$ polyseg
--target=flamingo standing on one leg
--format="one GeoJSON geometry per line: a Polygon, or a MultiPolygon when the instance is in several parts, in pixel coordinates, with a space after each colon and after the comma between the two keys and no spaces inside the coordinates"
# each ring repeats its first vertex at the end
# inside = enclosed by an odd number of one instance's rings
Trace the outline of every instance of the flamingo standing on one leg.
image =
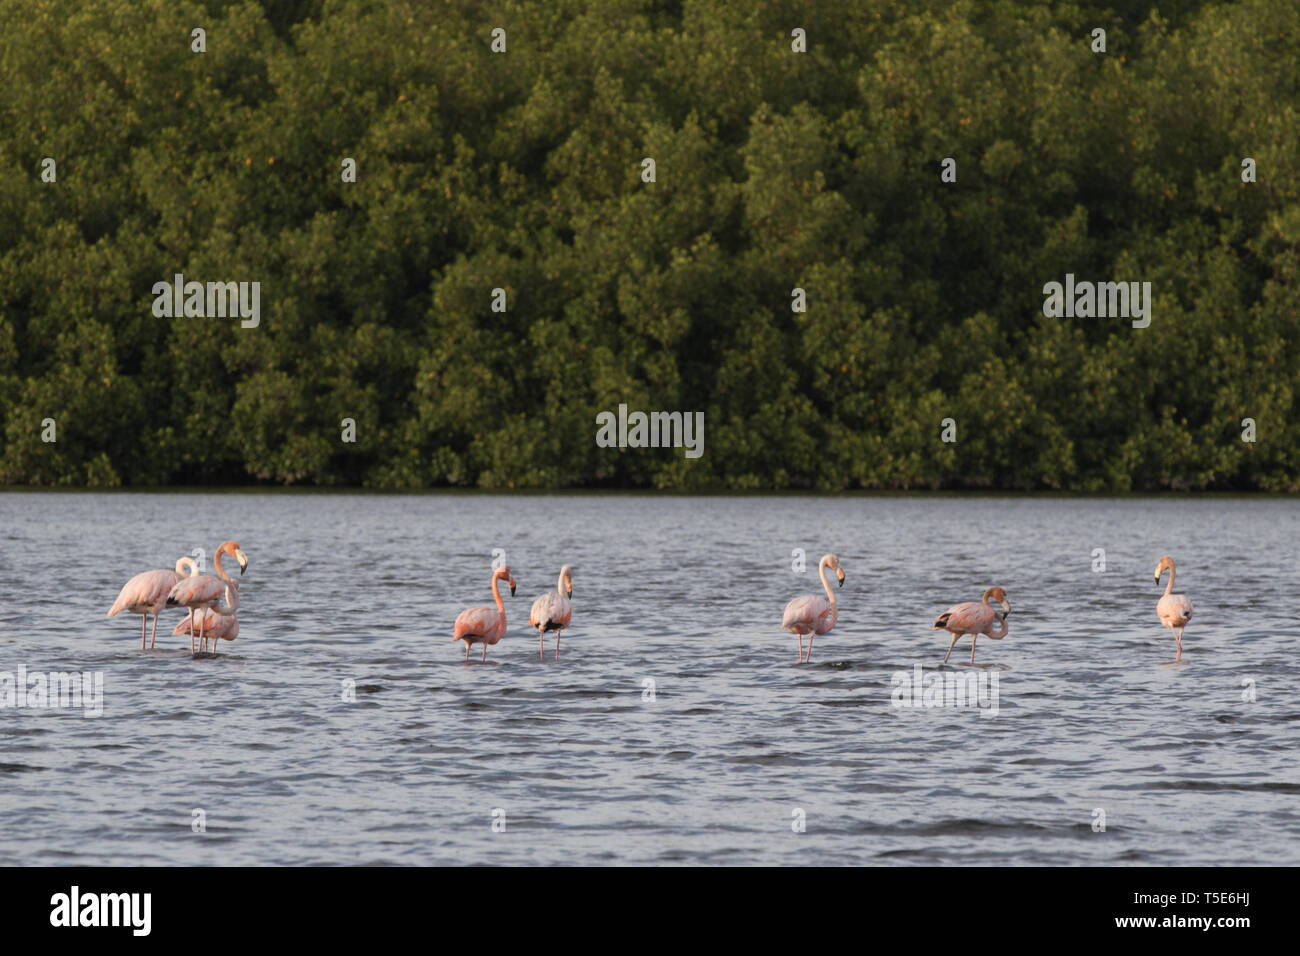
{"type": "MultiPolygon", "coordinates": [[[[174,607],[188,607],[191,611],[191,624],[192,654],[194,650],[193,612],[197,609],[216,609],[227,585],[235,582],[224,570],[221,559],[224,554],[232,555],[239,564],[241,577],[249,563],[247,557],[235,541],[226,541],[218,548],[213,557],[213,562],[217,576],[202,575],[185,579],[177,583],[166,597],[166,605],[174,607]]],[[[202,640],[204,622],[208,619],[206,614],[198,619],[200,640],[202,640]]]]}
{"type": "MultiPolygon", "coordinates": [[[[237,638],[239,631],[239,621],[237,615],[239,604],[238,581],[232,581],[225,591],[227,605],[225,609],[201,608],[200,613],[199,632],[205,635],[205,640],[210,638],[213,643],[213,652],[215,655],[216,641],[220,639],[231,641],[237,638]]],[[[189,633],[193,641],[195,625],[190,617],[181,621],[173,631],[174,635],[189,633]]]]}
{"type": "Polygon", "coordinates": [[[812,646],[815,635],[828,633],[835,625],[837,620],[837,602],[826,576],[826,569],[831,568],[836,572],[839,587],[843,586],[845,575],[840,566],[838,556],[826,553],[819,562],[819,575],[826,593],[826,598],[816,595],[804,595],[791,600],[785,607],[782,627],[795,633],[799,642],[799,662],[810,662],[812,646]],[[807,658],[803,654],[802,634],[810,634],[807,658]]]}
{"type": "Polygon", "coordinates": [[[125,610],[142,616],[142,628],[141,649],[145,650],[145,630],[149,614],[154,614],[153,630],[150,639],[150,650],[154,647],[158,614],[165,607],[168,594],[181,578],[196,576],[198,567],[190,557],[183,557],[177,560],[174,572],[164,569],[143,572],[132,577],[124,586],[107,616],[112,617],[125,610]]]}
{"type": "Polygon", "coordinates": [[[572,594],[571,567],[565,564],[560,571],[556,592],[546,592],[537,598],[531,608],[529,624],[539,631],[539,660],[543,659],[544,633],[549,630],[555,630],[557,635],[555,657],[557,661],[561,631],[570,625],[572,611],[571,600],[572,594]]]}
{"type": "Polygon", "coordinates": [[[943,663],[946,664],[953,648],[962,635],[972,634],[972,645],[970,663],[974,664],[975,648],[978,635],[982,633],[994,640],[1001,640],[1009,632],[1005,619],[1011,610],[1004,589],[1000,587],[992,587],[985,591],[980,602],[967,602],[951,607],[937,618],[932,629],[945,629],[954,635],[943,663]],[[989,604],[990,597],[1002,605],[1003,611],[999,612],[989,604]],[[993,630],[995,623],[999,630],[993,630]]]}
{"type": "Polygon", "coordinates": [[[465,659],[467,663],[470,645],[475,642],[483,643],[482,660],[485,661],[487,646],[496,644],[506,633],[506,618],[504,606],[498,587],[498,581],[505,579],[508,583],[513,598],[517,586],[508,566],[502,565],[493,571],[491,586],[496,607],[480,607],[467,609],[461,612],[455,620],[453,642],[463,640],[465,644],[465,659]]]}
{"type": "Polygon", "coordinates": [[[1172,594],[1175,576],[1175,564],[1171,557],[1166,555],[1161,558],[1154,575],[1157,586],[1162,574],[1167,568],[1170,577],[1163,595],[1157,605],[1157,613],[1163,625],[1169,628],[1175,634],[1177,645],[1176,661],[1181,661],[1181,641],[1183,630],[1192,617],[1193,610],[1192,603],[1186,594],[1172,594]]]}

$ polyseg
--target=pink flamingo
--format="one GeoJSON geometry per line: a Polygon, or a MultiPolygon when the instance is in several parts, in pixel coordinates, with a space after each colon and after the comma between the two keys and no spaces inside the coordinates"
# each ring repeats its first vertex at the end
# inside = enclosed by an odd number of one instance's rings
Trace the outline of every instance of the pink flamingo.
{"type": "Polygon", "coordinates": [[[143,572],[132,577],[123,587],[107,616],[112,617],[125,610],[142,616],[142,629],[141,648],[145,650],[145,630],[149,614],[154,614],[153,630],[150,639],[150,650],[154,647],[158,614],[165,607],[168,594],[180,579],[197,575],[197,565],[190,557],[182,557],[176,562],[175,571],[161,569],[143,572]]]}
{"type": "MultiPolygon", "coordinates": [[[[192,653],[194,650],[194,613],[196,609],[216,609],[226,586],[236,582],[223,569],[221,558],[226,554],[233,556],[239,564],[241,577],[249,561],[235,541],[225,541],[212,557],[217,576],[203,575],[187,578],[177,583],[166,597],[166,605],[172,607],[188,607],[191,612],[192,653]]],[[[207,618],[206,614],[199,619],[199,635],[201,641],[203,636],[203,624],[207,618]]]]}
{"type": "Polygon", "coordinates": [[[1158,585],[1162,573],[1167,569],[1171,575],[1163,595],[1157,605],[1157,613],[1163,625],[1169,628],[1176,635],[1177,648],[1176,661],[1181,661],[1181,641],[1183,630],[1192,617],[1193,609],[1191,600],[1184,594],[1172,593],[1175,576],[1175,564],[1171,557],[1164,555],[1161,559],[1154,573],[1155,581],[1158,585]]]}
{"type": "Polygon", "coordinates": [[[947,662],[953,648],[962,635],[972,634],[972,645],[970,663],[974,662],[975,646],[978,635],[982,633],[995,640],[1001,640],[1008,632],[1006,616],[1011,612],[1004,588],[992,587],[985,591],[980,602],[966,602],[951,607],[937,618],[932,629],[945,629],[954,635],[943,663],[947,662]],[[988,604],[990,598],[999,602],[1004,610],[1000,613],[988,604]],[[999,626],[997,632],[993,630],[995,623],[999,626]]]}
{"type": "MultiPolygon", "coordinates": [[[[237,615],[239,604],[238,581],[232,581],[225,589],[227,609],[203,607],[200,611],[199,631],[205,641],[210,638],[214,644],[212,653],[216,653],[217,639],[223,639],[229,641],[235,640],[239,633],[239,621],[237,615]]],[[[195,626],[192,617],[181,620],[172,633],[178,635],[189,633],[193,641],[195,626]]],[[[200,649],[206,648],[206,642],[200,649]]]]}
{"type": "Polygon", "coordinates": [[[831,568],[836,572],[839,587],[843,586],[845,575],[840,566],[838,556],[826,553],[819,562],[819,575],[826,594],[825,598],[815,595],[801,596],[791,600],[785,607],[782,627],[795,633],[799,642],[799,662],[810,662],[812,646],[815,635],[828,633],[836,624],[838,611],[835,595],[827,581],[826,569],[831,568]],[[802,637],[805,633],[810,635],[807,657],[803,654],[802,637]]]}
{"type": "Polygon", "coordinates": [[[516,585],[508,566],[502,565],[493,571],[491,586],[496,607],[480,607],[467,609],[461,612],[455,620],[453,642],[463,640],[465,644],[465,659],[467,663],[470,645],[477,641],[483,644],[482,660],[485,661],[487,645],[496,645],[505,634],[507,625],[504,605],[498,589],[498,581],[504,579],[508,581],[511,597],[515,595],[516,585]]]}
{"type": "Polygon", "coordinates": [[[532,605],[529,622],[539,633],[539,660],[543,659],[544,633],[549,630],[555,630],[557,635],[555,657],[557,661],[561,631],[570,625],[572,611],[571,602],[572,592],[571,569],[570,565],[564,565],[560,571],[556,592],[548,592],[538,597],[532,605]]]}

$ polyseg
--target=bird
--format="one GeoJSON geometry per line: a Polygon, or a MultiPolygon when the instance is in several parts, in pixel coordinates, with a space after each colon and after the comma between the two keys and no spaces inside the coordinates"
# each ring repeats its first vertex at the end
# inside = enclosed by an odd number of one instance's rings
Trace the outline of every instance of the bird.
{"type": "Polygon", "coordinates": [[[572,568],[565,564],[560,571],[556,591],[544,593],[536,599],[532,606],[529,620],[530,626],[536,628],[539,634],[539,660],[543,659],[544,641],[544,633],[549,630],[554,630],[557,635],[555,657],[557,661],[561,631],[570,624],[572,611],[571,601],[572,595],[572,568]]]}
{"type": "Polygon", "coordinates": [[[937,618],[932,629],[945,629],[954,635],[943,663],[946,664],[953,648],[960,637],[966,634],[972,634],[971,664],[974,664],[975,646],[978,635],[982,633],[995,640],[1001,640],[1008,632],[1006,621],[1010,608],[1004,589],[1000,587],[991,587],[983,593],[981,602],[966,602],[951,607],[937,618]],[[990,597],[1002,605],[1003,611],[999,612],[989,604],[990,597]],[[992,630],[996,622],[998,631],[992,630]]]}
{"type": "Polygon", "coordinates": [[[1154,573],[1155,583],[1159,583],[1162,574],[1167,568],[1170,576],[1163,595],[1157,603],[1157,613],[1163,625],[1169,628],[1175,634],[1177,645],[1176,661],[1181,661],[1181,641],[1183,630],[1192,617],[1193,609],[1191,599],[1185,594],[1172,593],[1175,576],[1175,564],[1171,557],[1164,555],[1161,559],[1154,573]]]}
{"type": "MultiPolygon", "coordinates": [[[[186,607],[190,609],[192,653],[194,649],[194,611],[198,609],[216,609],[227,585],[234,581],[225,571],[221,561],[223,555],[229,554],[238,561],[241,577],[249,564],[247,557],[235,541],[226,541],[218,547],[213,557],[213,563],[217,576],[203,575],[187,578],[177,583],[166,597],[166,604],[170,607],[186,607]]],[[[207,618],[205,614],[198,620],[200,640],[203,634],[203,625],[207,618]]]]}
{"type": "Polygon", "coordinates": [[[175,571],[161,569],[143,572],[132,577],[123,587],[107,616],[112,617],[125,610],[142,616],[141,649],[145,650],[145,630],[149,613],[154,615],[153,630],[150,639],[150,650],[154,647],[158,614],[166,605],[167,596],[180,579],[197,575],[198,571],[196,563],[190,557],[182,557],[176,562],[175,571]]]}
{"type": "Polygon", "coordinates": [[[493,571],[491,587],[496,607],[473,607],[462,611],[455,620],[453,642],[463,640],[465,644],[465,660],[468,661],[469,650],[472,643],[479,642],[483,644],[482,659],[485,662],[487,646],[497,644],[506,633],[506,618],[504,606],[498,587],[498,581],[505,579],[508,583],[513,598],[517,585],[508,565],[501,565],[493,571]]]}
{"type": "Polygon", "coordinates": [[[826,568],[836,571],[839,587],[843,587],[845,575],[835,554],[826,554],[819,561],[819,575],[827,596],[807,595],[794,598],[785,607],[782,627],[795,633],[799,642],[799,658],[801,663],[810,661],[814,635],[828,633],[836,624],[838,611],[835,595],[826,579],[826,568]],[[807,657],[803,654],[802,637],[805,633],[810,635],[807,657]]]}
{"type": "MultiPolygon", "coordinates": [[[[213,643],[213,653],[215,653],[217,639],[223,639],[229,641],[235,640],[239,633],[239,621],[237,615],[239,605],[238,582],[233,580],[226,588],[225,592],[227,605],[226,609],[201,608],[199,612],[199,630],[204,636],[205,641],[210,638],[213,643]]],[[[182,619],[172,633],[178,635],[189,633],[193,642],[194,632],[194,624],[191,617],[182,619]]]]}

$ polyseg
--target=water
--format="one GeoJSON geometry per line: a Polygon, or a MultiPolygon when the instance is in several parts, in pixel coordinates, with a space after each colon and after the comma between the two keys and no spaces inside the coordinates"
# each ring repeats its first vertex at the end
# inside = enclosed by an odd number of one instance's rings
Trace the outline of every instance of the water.
{"type": "MultiPolygon", "coordinates": [[[[92,720],[73,710],[0,709],[0,864],[447,864],[451,863],[1300,864],[1300,667],[1295,580],[1296,502],[1281,499],[817,498],[425,495],[0,493],[0,671],[102,670],[105,715],[92,720]],[[233,537],[249,555],[237,641],[196,659],[166,613],[155,652],[139,650],[139,617],[104,617],[126,578],[233,537]],[[999,677],[997,716],[969,708],[892,708],[890,678],[919,664],[932,674],[948,643],[929,626],[938,613],[996,583],[1006,587],[1013,609],[1005,641],[979,640],[974,673],[999,677]],[[449,634],[459,609],[488,603],[493,548],[503,548],[519,583],[506,639],[469,667],[449,634]],[[819,589],[815,561],[834,549],[847,572],[837,629],[816,641],[811,665],[798,666],[794,637],[778,629],[785,602],[819,589]],[[574,565],[575,613],[558,661],[539,661],[527,610],[566,562],[574,565]],[[1166,551],[1178,562],[1178,586],[1196,602],[1181,665],[1173,667],[1174,639],[1156,620],[1153,568],[1166,551]],[[791,572],[792,549],[807,549],[809,573],[791,572]],[[1093,572],[1093,549],[1105,548],[1106,573],[1093,572]],[[356,702],[343,701],[343,680],[356,681],[356,702]],[[202,809],[207,832],[193,833],[194,809],[202,809]],[[504,811],[505,832],[493,832],[494,810],[504,811]]],[[[961,642],[949,672],[968,671],[969,641],[961,642]]]]}

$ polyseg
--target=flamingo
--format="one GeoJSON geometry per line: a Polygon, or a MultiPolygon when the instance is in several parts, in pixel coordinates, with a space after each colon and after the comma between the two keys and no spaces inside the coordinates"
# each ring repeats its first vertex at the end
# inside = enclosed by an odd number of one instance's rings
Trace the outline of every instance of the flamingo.
{"type": "Polygon", "coordinates": [[[200,622],[201,640],[199,650],[203,653],[206,649],[206,641],[209,637],[212,641],[212,654],[216,653],[216,642],[219,636],[231,641],[238,635],[238,624],[236,616],[239,608],[239,580],[232,580],[225,588],[226,607],[204,608],[204,616],[209,627],[214,623],[220,623],[222,633],[218,635],[209,633],[205,634],[204,622],[200,622]]]}
{"type": "Polygon", "coordinates": [[[539,633],[539,660],[543,659],[544,633],[549,630],[556,630],[557,638],[555,656],[557,661],[561,631],[570,624],[572,611],[571,602],[572,592],[571,569],[570,565],[564,565],[560,571],[556,592],[548,592],[538,597],[532,605],[529,622],[531,627],[535,627],[539,633]]]}
{"type": "MultiPolygon", "coordinates": [[[[247,557],[235,541],[226,541],[218,548],[213,557],[213,562],[217,576],[203,575],[192,577],[179,582],[171,590],[166,599],[167,607],[187,607],[191,610],[190,627],[193,653],[194,621],[194,609],[216,609],[226,586],[235,582],[224,570],[221,559],[224,554],[233,555],[239,564],[241,577],[249,563],[247,557]]],[[[199,636],[202,641],[204,622],[208,619],[206,614],[199,619],[199,636]]]]}
{"type": "Polygon", "coordinates": [[[491,587],[496,607],[480,607],[467,609],[461,612],[455,620],[453,642],[463,640],[465,644],[465,659],[467,663],[470,646],[474,641],[483,644],[482,660],[485,661],[487,646],[497,644],[506,632],[506,616],[503,602],[498,589],[498,581],[504,579],[509,583],[511,597],[515,594],[516,584],[507,565],[501,565],[493,571],[491,587]]]}
{"type": "MultiPolygon", "coordinates": [[[[199,629],[205,640],[209,638],[213,641],[213,652],[215,655],[216,641],[222,639],[229,641],[235,640],[239,633],[239,622],[237,614],[239,603],[238,581],[232,581],[225,589],[227,608],[200,608],[199,629]]],[[[172,633],[177,636],[189,632],[193,642],[194,630],[193,616],[181,620],[172,633]]]]}
{"type": "Polygon", "coordinates": [[[945,629],[954,635],[943,663],[946,664],[953,648],[961,636],[971,633],[972,643],[970,663],[974,664],[975,646],[978,635],[982,633],[995,640],[1001,640],[1009,632],[1005,619],[1011,610],[1004,589],[1000,587],[991,587],[983,593],[981,602],[966,602],[951,607],[937,618],[932,629],[945,629]],[[1004,610],[1000,613],[988,603],[990,598],[999,602],[1004,610]],[[996,621],[998,631],[993,630],[996,621]]]}
{"type": "Polygon", "coordinates": [[[1183,630],[1192,617],[1193,609],[1191,600],[1184,594],[1172,593],[1175,576],[1175,564],[1171,557],[1164,555],[1161,559],[1154,573],[1155,581],[1158,585],[1162,573],[1167,569],[1171,575],[1163,595],[1157,604],[1157,613],[1163,625],[1169,628],[1175,634],[1177,645],[1176,661],[1181,661],[1181,640],[1183,630]]]}
{"type": "Polygon", "coordinates": [[[836,571],[839,587],[843,586],[846,577],[835,554],[825,554],[819,562],[819,575],[827,596],[807,595],[794,598],[785,607],[782,627],[795,633],[799,642],[799,658],[801,663],[810,662],[811,652],[815,635],[828,633],[835,625],[837,620],[837,605],[835,595],[827,581],[826,569],[830,568],[836,571]],[[810,634],[807,658],[803,653],[802,634],[810,634]]]}
{"type": "Polygon", "coordinates": [[[196,563],[190,557],[182,557],[176,562],[175,571],[161,569],[143,572],[132,577],[123,587],[107,616],[112,617],[125,610],[142,616],[142,628],[141,649],[145,650],[145,630],[149,614],[154,614],[153,630],[150,639],[150,650],[154,647],[158,614],[165,607],[168,594],[180,579],[197,575],[198,571],[196,563]]]}

